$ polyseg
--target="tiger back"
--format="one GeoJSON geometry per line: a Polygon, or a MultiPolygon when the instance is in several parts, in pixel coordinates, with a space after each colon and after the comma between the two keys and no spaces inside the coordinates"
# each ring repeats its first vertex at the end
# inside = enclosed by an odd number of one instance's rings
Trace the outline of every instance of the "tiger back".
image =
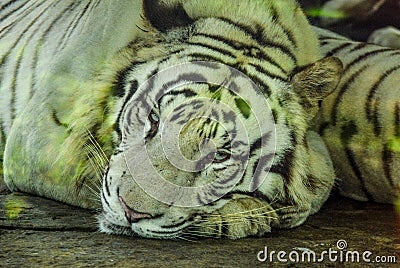
{"type": "Polygon", "coordinates": [[[368,200],[387,203],[392,203],[398,200],[400,192],[400,86],[399,82],[400,68],[400,50],[371,44],[356,42],[322,29],[314,28],[319,36],[322,51],[325,56],[335,56],[341,59],[344,65],[344,74],[338,87],[332,94],[323,101],[318,120],[318,130],[328,146],[338,178],[337,184],[341,193],[346,196],[358,200],[368,200]]]}

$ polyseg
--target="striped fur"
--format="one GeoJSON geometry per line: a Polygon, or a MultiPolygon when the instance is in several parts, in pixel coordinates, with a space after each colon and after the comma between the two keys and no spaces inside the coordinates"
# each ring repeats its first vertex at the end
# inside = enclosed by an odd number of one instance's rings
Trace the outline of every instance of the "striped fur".
{"type": "Polygon", "coordinates": [[[340,192],[344,195],[359,200],[370,200],[379,202],[392,203],[396,201],[400,192],[400,88],[399,84],[400,68],[400,50],[365,43],[353,42],[343,37],[327,31],[315,28],[318,33],[323,53],[328,56],[335,56],[341,59],[344,64],[344,75],[338,87],[333,94],[323,101],[318,124],[318,130],[324,139],[329,149],[337,173],[340,192]]]}
{"type": "MultiPolygon", "coordinates": [[[[108,123],[99,122],[99,115],[107,118],[106,107],[114,105],[113,98],[110,94],[112,85],[101,81],[89,83],[83,91],[84,85],[94,77],[114,55],[117,51],[128,44],[136,36],[142,32],[136,26],[129,28],[125,24],[140,25],[140,15],[141,5],[137,2],[129,3],[125,1],[97,1],[9,0],[0,3],[0,149],[5,150],[4,159],[5,179],[10,189],[35,193],[84,207],[99,207],[99,202],[87,198],[91,192],[88,187],[81,187],[86,184],[95,189],[100,187],[100,181],[97,177],[98,167],[94,171],[86,155],[97,154],[98,146],[92,142],[96,138],[109,156],[112,150],[111,139],[108,133],[113,123],[111,118],[108,123]],[[99,24],[105,13],[107,18],[107,22],[99,24]],[[93,138],[89,135],[89,131],[93,131],[93,138]],[[101,125],[103,134],[99,130],[101,125]],[[115,27],[120,29],[117,33],[115,27]]],[[[95,159],[101,159],[103,163],[105,158],[99,156],[95,159]]]]}
{"type": "MultiPolygon", "coordinates": [[[[250,235],[263,235],[273,227],[284,228],[298,226],[312,213],[316,212],[327,198],[334,181],[333,167],[324,144],[319,136],[308,128],[310,119],[317,111],[318,102],[335,88],[340,78],[341,64],[336,58],[319,59],[318,41],[296,1],[233,1],[190,0],[186,1],[144,1],[144,20],[138,19],[142,9],[141,1],[68,1],[10,1],[0,7],[0,23],[1,69],[0,89],[2,140],[5,149],[3,166],[6,183],[12,189],[44,196],[82,207],[99,208],[99,204],[92,200],[91,190],[101,195],[103,213],[99,217],[102,232],[161,238],[175,238],[184,235],[239,238],[250,235]],[[270,133],[260,133],[254,113],[246,111],[242,104],[247,102],[250,108],[256,110],[251,99],[241,99],[226,90],[193,84],[185,87],[169,88],[174,75],[142,88],[146,80],[161,71],[178,64],[202,60],[221,63],[243,72],[260,88],[274,115],[276,132],[275,156],[270,171],[267,162],[272,158],[270,133]],[[147,169],[141,161],[144,151],[134,149],[146,142],[148,155],[158,173],[168,181],[181,186],[192,187],[227,176],[233,176],[239,171],[241,150],[248,145],[251,153],[242,178],[224,197],[198,207],[174,207],[174,202],[164,203],[144,192],[134,179],[140,174],[130,172],[132,166],[146,175],[147,169]],[[188,122],[179,134],[178,140],[186,158],[199,156],[198,146],[205,138],[212,140],[216,147],[230,156],[218,155],[222,160],[213,162],[198,172],[179,170],[163,155],[160,128],[169,112],[181,111],[175,119],[188,122]],[[185,106],[185,102],[203,98],[221,100],[236,113],[233,118],[242,121],[249,136],[248,142],[233,139],[229,145],[225,130],[211,120],[198,119],[214,115],[222,121],[232,133],[240,132],[239,126],[218,107],[210,106],[199,108],[185,106]],[[264,179],[263,183],[253,192],[252,182],[264,179]],[[105,168],[102,191],[96,189],[105,168]],[[157,107],[150,115],[145,111],[148,106],[157,107]],[[175,14],[174,20],[168,19],[168,14],[175,14]],[[159,101],[160,90],[166,90],[159,101]],[[258,174],[256,166],[262,166],[258,174]],[[265,136],[267,143],[260,142],[265,136]]],[[[177,75],[178,82],[186,77],[177,75]]],[[[179,73],[186,74],[189,70],[183,69],[179,73]]],[[[193,70],[190,75],[200,75],[193,70]]],[[[239,88],[243,93],[249,88],[239,88]]],[[[209,69],[211,77],[215,70],[209,69]]]]}

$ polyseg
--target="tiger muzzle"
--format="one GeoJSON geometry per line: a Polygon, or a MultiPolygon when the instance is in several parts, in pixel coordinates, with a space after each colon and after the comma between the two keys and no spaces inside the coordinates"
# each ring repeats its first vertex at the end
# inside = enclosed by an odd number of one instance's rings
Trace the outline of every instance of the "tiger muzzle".
{"type": "Polygon", "coordinates": [[[119,196],[119,200],[124,210],[126,219],[127,219],[129,223],[136,223],[142,219],[150,219],[153,217],[149,214],[145,213],[143,213],[136,211],[127,205],[126,203],[121,196],[119,196]]]}

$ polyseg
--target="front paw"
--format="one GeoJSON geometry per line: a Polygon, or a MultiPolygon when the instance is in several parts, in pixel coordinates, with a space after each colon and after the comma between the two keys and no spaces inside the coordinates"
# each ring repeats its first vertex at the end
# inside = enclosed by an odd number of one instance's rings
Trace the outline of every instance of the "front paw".
{"type": "Polygon", "coordinates": [[[207,217],[200,227],[202,233],[206,233],[218,238],[225,237],[232,239],[237,239],[249,236],[262,236],[271,231],[271,224],[277,220],[277,215],[272,207],[267,203],[255,198],[245,197],[246,198],[233,199],[220,209],[209,215],[207,217]]]}

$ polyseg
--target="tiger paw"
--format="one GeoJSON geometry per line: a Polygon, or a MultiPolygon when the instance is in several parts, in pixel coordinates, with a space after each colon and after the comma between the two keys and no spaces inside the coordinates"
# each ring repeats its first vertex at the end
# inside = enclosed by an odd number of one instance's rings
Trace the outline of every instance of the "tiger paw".
{"type": "Polygon", "coordinates": [[[214,237],[226,237],[232,239],[237,239],[249,236],[262,236],[271,231],[271,224],[277,220],[277,215],[273,208],[267,203],[255,198],[243,197],[245,198],[233,199],[220,209],[209,215],[201,226],[200,231],[214,237]]]}

